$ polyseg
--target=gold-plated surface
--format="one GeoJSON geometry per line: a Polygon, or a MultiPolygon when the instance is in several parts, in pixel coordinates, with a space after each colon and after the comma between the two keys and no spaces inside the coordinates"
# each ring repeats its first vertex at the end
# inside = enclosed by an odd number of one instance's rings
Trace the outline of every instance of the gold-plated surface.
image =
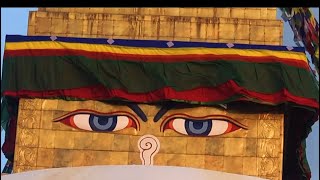
{"type": "MultiPolygon", "coordinates": [[[[179,41],[216,42],[275,45],[282,45],[282,22],[276,19],[276,8],[130,8],[103,8],[99,9],[95,8],[58,8],[40,8],[40,11],[30,12],[29,18],[28,35],[51,35],[73,37],[82,37],[124,39],[135,39],[179,41]]],[[[72,106],[67,107],[72,109],[72,106]]]]}
{"type": "Polygon", "coordinates": [[[155,16],[156,15],[171,16],[194,17],[219,17],[228,18],[251,19],[259,19],[272,20],[276,19],[276,8],[39,8],[39,10],[42,14],[42,15],[48,12],[53,12],[57,13],[59,12],[82,13],[91,14],[95,13],[100,14],[116,14],[131,15],[135,14],[144,15],[151,15],[155,16]]]}
{"type": "Polygon", "coordinates": [[[58,100],[49,100],[56,105],[50,104],[48,100],[35,99],[21,100],[25,103],[20,104],[19,111],[16,147],[14,172],[19,172],[41,168],[97,165],[108,164],[112,165],[125,164],[141,164],[137,143],[140,137],[146,134],[153,134],[159,138],[161,149],[154,159],[154,165],[185,166],[226,172],[277,179],[281,179],[283,147],[283,114],[273,110],[268,113],[252,112],[240,110],[235,111],[231,109],[226,110],[222,108],[208,106],[180,109],[173,109],[169,111],[157,122],[152,121],[155,114],[160,110],[160,106],[142,104],[138,106],[147,114],[147,122],[140,121],[140,130],[131,131],[121,130],[115,133],[106,133],[90,132],[76,129],[58,122],[53,122],[53,119],[70,112],[64,109],[74,110],[83,109],[82,103],[91,110],[106,113],[122,110],[135,114],[131,109],[125,106],[114,105],[98,102],[71,102],[68,108],[68,101],[58,100]],[[196,117],[219,114],[228,116],[247,126],[248,130],[242,129],[223,135],[212,137],[188,137],[171,130],[160,132],[161,122],[168,117],[178,113],[183,113],[196,117]],[[23,104],[28,104],[36,109],[32,114],[23,104]],[[30,114],[28,118],[20,114],[30,114]],[[33,122],[29,125],[24,125],[29,123],[27,119],[33,122]],[[39,124],[41,126],[34,126],[31,124],[39,124]]]}

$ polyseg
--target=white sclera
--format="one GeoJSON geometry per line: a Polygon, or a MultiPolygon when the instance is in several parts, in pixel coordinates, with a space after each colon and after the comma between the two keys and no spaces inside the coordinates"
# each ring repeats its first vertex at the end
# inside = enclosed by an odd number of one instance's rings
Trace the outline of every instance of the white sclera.
{"type": "Polygon", "coordinates": [[[183,134],[188,135],[185,128],[185,119],[180,118],[176,118],[175,120],[174,118],[172,125],[174,129],[175,130],[180,133],[183,134]]]}
{"type": "Polygon", "coordinates": [[[129,123],[129,118],[126,116],[117,116],[117,123],[115,129],[112,131],[116,131],[121,130],[127,127],[129,123]]]}
{"type": "MultiPolygon", "coordinates": [[[[212,127],[210,133],[209,132],[208,136],[212,136],[224,134],[227,131],[228,127],[228,122],[226,121],[216,120],[212,120],[212,127]]],[[[188,134],[185,128],[185,119],[181,118],[178,118],[173,120],[173,126],[174,130],[182,134],[188,135],[188,134]]]]}
{"type": "Polygon", "coordinates": [[[79,115],[75,115],[73,118],[74,124],[79,128],[85,130],[92,131],[92,130],[89,123],[89,119],[90,115],[88,114],[77,114],[79,115]]]}
{"type": "MultiPolygon", "coordinates": [[[[74,124],[79,128],[84,130],[93,131],[90,126],[89,121],[90,114],[78,114],[73,117],[74,124]]],[[[117,116],[117,123],[115,129],[112,131],[116,131],[124,129],[129,123],[129,118],[126,116],[117,116]]]]}
{"type": "Polygon", "coordinates": [[[210,134],[209,132],[209,136],[218,135],[220,135],[226,132],[228,128],[228,122],[226,121],[216,120],[212,120],[212,128],[210,134]]]}

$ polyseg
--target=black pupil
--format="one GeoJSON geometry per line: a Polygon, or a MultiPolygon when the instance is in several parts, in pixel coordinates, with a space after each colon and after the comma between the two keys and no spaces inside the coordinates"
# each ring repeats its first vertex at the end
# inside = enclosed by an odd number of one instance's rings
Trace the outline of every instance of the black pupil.
{"type": "Polygon", "coordinates": [[[106,116],[90,115],[89,120],[89,124],[90,126],[93,131],[105,131],[110,132],[114,130],[117,124],[117,116],[106,116]]]}
{"type": "Polygon", "coordinates": [[[188,119],[186,119],[185,122],[185,128],[188,135],[201,136],[206,136],[211,132],[212,126],[212,120],[204,120],[200,121],[188,119]]]}

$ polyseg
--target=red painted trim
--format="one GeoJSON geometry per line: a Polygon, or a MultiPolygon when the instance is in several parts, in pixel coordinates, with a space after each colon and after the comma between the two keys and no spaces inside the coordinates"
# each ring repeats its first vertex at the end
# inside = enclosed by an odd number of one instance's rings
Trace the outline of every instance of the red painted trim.
{"type": "Polygon", "coordinates": [[[220,60],[241,61],[248,62],[265,63],[269,63],[274,62],[283,63],[291,66],[300,67],[309,70],[309,66],[306,62],[295,60],[297,59],[284,58],[280,58],[272,56],[255,57],[251,56],[231,55],[233,54],[227,55],[212,55],[208,54],[204,55],[197,54],[175,55],[151,55],[123,54],[100,52],[94,52],[81,50],[59,49],[52,49],[48,50],[42,49],[37,49],[33,50],[6,50],[4,56],[4,57],[27,56],[82,56],[93,59],[98,60],[124,60],[129,61],[152,62],[176,62],[199,61],[211,61],[220,60]]]}
{"type": "Polygon", "coordinates": [[[93,100],[103,100],[113,98],[121,98],[135,102],[153,102],[163,100],[168,100],[172,99],[188,101],[211,102],[223,101],[234,95],[239,94],[243,95],[244,97],[254,98],[263,101],[276,104],[288,101],[307,106],[319,109],[319,103],[314,99],[305,98],[296,96],[290,93],[287,89],[283,89],[277,93],[269,94],[260,93],[248,90],[238,85],[232,80],[227,82],[216,87],[201,87],[184,91],[177,91],[170,87],[165,87],[152,92],[144,93],[130,93],[124,90],[118,89],[108,89],[101,85],[80,88],[60,90],[40,91],[23,90],[17,91],[4,91],[2,95],[24,98],[40,98],[69,97],[93,100]]]}

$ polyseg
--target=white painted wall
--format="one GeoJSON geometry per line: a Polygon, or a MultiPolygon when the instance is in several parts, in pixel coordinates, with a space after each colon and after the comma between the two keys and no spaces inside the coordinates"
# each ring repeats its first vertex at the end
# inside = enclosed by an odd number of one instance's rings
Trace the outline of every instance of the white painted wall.
{"type": "Polygon", "coordinates": [[[107,180],[265,180],[265,179],[249,176],[240,175],[207,170],[183,167],[163,166],[154,166],[132,165],[121,165],[117,166],[97,166],[77,167],[59,168],[40,170],[26,172],[13,174],[9,175],[5,175],[0,178],[3,180],[55,180],[59,179],[68,180],[96,180],[100,179],[107,180]]]}

